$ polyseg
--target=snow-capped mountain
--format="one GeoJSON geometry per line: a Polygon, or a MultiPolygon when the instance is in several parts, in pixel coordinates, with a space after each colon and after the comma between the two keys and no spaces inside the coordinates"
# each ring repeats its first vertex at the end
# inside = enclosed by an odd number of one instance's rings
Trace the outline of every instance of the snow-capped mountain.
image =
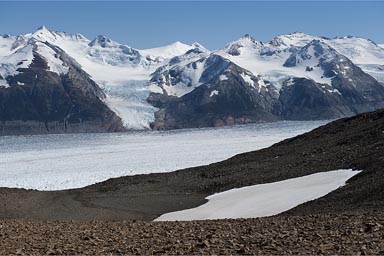
{"type": "Polygon", "coordinates": [[[172,58],[168,60],[152,74],[150,83],[161,88],[166,95],[175,96],[180,97],[190,92],[203,83],[201,80],[202,74],[205,68],[206,59],[210,53],[204,48],[196,47],[196,48],[189,50],[184,54],[172,58]]]}
{"type": "Polygon", "coordinates": [[[160,109],[157,113],[154,128],[171,128],[190,127],[194,124],[200,126],[250,122],[255,121],[254,116],[259,121],[266,121],[271,120],[271,116],[254,114],[266,111],[284,119],[303,119],[334,118],[351,115],[360,112],[372,110],[384,106],[384,87],[354,64],[346,57],[327,44],[327,39],[322,38],[318,39],[299,33],[295,33],[287,36],[279,36],[279,45],[275,37],[274,42],[265,43],[259,42],[247,35],[227,45],[221,50],[211,53],[188,55],[194,57],[188,58],[184,54],[182,60],[161,67],[153,74],[151,82],[163,88],[163,95],[179,97],[175,99],[170,97],[151,97],[151,102],[160,109]],[[243,104],[243,108],[234,104],[225,92],[231,91],[233,99],[237,94],[237,90],[241,90],[243,94],[242,99],[235,99],[243,104]],[[263,107],[261,111],[259,106],[247,101],[250,97],[257,100],[259,96],[269,100],[262,103],[263,107]],[[250,86],[256,88],[257,95],[246,93],[250,86]],[[231,79],[228,79],[228,66],[237,67],[231,70],[231,79]],[[215,101],[221,95],[224,99],[219,104],[215,101]],[[230,80],[224,83],[216,81],[230,80]],[[226,106],[231,106],[231,110],[227,110],[226,106]],[[204,121],[200,118],[204,112],[204,121]],[[217,104],[221,107],[211,107],[217,104]],[[230,83],[231,89],[226,88],[230,83]],[[188,120],[182,119],[188,116],[188,120]],[[234,70],[238,75],[233,74],[234,70]],[[264,92],[268,92],[268,97],[264,92]]]}
{"type": "Polygon", "coordinates": [[[118,131],[124,130],[121,119],[102,102],[106,95],[94,81],[90,79],[88,74],[84,72],[76,61],[57,46],[51,44],[47,41],[43,42],[33,37],[16,37],[13,43],[9,43],[9,37],[0,37],[2,52],[0,69],[2,85],[0,89],[0,114],[1,126],[3,133],[11,133],[73,132],[118,131]]]}
{"type": "MultiPolygon", "coordinates": [[[[179,97],[170,96],[166,93],[162,94],[151,94],[149,101],[160,109],[156,114],[155,122],[152,123],[152,128],[157,129],[169,129],[229,125],[262,121],[272,121],[277,119],[272,113],[273,106],[278,97],[277,90],[269,84],[265,84],[263,80],[219,55],[211,54],[207,57],[204,57],[180,67],[179,73],[175,73],[172,78],[177,80],[184,77],[186,73],[190,73],[190,69],[196,68],[199,78],[194,81],[189,81],[191,84],[195,82],[196,86],[190,85],[195,88],[179,97]]],[[[173,73],[168,70],[165,72],[169,76],[173,73]]],[[[176,87],[181,85],[176,83],[176,87]]],[[[161,74],[162,78],[166,75],[161,74]]],[[[196,77],[195,73],[192,77],[196,77]]],[[[172,79],[168,80],[172,83],[172,79]]]]}
{"type": "Polygon", "coordinates": [[[384,83],[384,49],[371,40],[363,38],[356,37],[350,36],[345,37],[339,37],[332,39],[328,39],[328,44],[342,54],[348,57],[352,62],[358,66],[365,72],[369,74],[379,81],[384,83]]]}
{"type": "MultiPolygon", "coordinates": [[[[94,98],[104,111],[117,114],[115,119],[105,114],[94,118],[113,120],[114,126],[119,131],[116,119],[120,117],[126,129],[165,129],[222,125],[283,119],[308,119],[335,118],[384,107],[384,75],[384,49],[369,39],[348,36],[330,39],[297,32],[278,36],[267,42],[260,42],[247,35],[227,44],[221,49],[211,52],[196,42],[190,45],[179,42],[157,48],[140,50],[114,41],[107,37],[100,35],[91,40],[80,34],[70,34],[50,30],[43,26],[33,33],[16,36],[0,35],[0,105],[3,109],[2,121],[26,120],[50,123],[51,119],[42,116],[41,111],[47,111],[43,107],[28,117],[21,114],[27,105],[19,104],[17,108],[9,102],[16,100],[29,101],[24,98],[11,98],[22,90],[30,90],[31,95],[43,88],[45,92],[50,88],[54,91],[62,85],[62,93],[74,96],[73,90],[82,93],[72,105],[88,102],[82,107],[87,108],[93,104],[87,97],[94,98]],[[68,91],[68,83],[76,84],[68,91]]],[[[61,102],[56,94],[42,94],[38,101],[50,102],[54,97],[55,102],[61,102]]],[[[55,122],[66,122],[61,115],[55,122]]],[[[84,120],[80,111],[76,120],[84,120]]],[[[49,109],[51,103],[44,105],[49,109]]],[[[35,99],[30,104],[37,104],[35,99]]]]}
{"type": "Polygon", "coordinates": [[[372,41],[368,39],[353,37],[350,36],[331,39],[323,37],[316,37],[297,32],[292,34],[277,36],[269,42],[263,43],[259,42],[247,35],[227,45],[224,49],[219,51],[220,54],[241,66],[251,71],[256,74],[263,76],[277,87],[281,88],[283,82],[290,77],[305,77],[321,83],[322,82],[315,72],[308,73],[300,69],[287,68],[283,65],[292,52],[296,52],[313,40],[317,40],[325,43],[349,59],[356,65],[363,69],[363,71],[371,75],[380,82],[384,82],[384,70],[383,66],[384,58],[384,51],[372,41]],[[233,45],[236,45],[240,54],[233,54],[233,45]]]}
{"type": "Polygon", "coordinates": [[[319,76],[316,72],[309,73],[299,67],[295,68],[283,65],[293,52],[296,52],[314,39],[301,33],[295,33],[287,36],[280,36],[267,43],[258,42],[254,39],[247,35],[229,44],[217,53],[257,75],[262,76],[264,80],[268,80],[270,82],[277,88],[281,88],[284,81],[292,77],[305,77],[322,83],[321,75],[319,76]],[[234,52],[234,46],[236,46],[237,51],[234,52]]]}

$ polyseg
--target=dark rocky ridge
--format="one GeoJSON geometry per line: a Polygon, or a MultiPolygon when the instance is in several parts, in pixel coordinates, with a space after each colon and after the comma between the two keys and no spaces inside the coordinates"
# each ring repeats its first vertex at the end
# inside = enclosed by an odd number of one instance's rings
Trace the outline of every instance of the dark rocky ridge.
{"type": "Polygon", "coordinates": [[[45,44],[57,53],[55,57],[63,61],[64,65],[68,66],[68,73],[64,75],[60,75],[54,72],[48,70],[47,61],[34,49],[33,54],[34,58],[31,65],[27,68],[18,68],[19,74],[14,76],[10,76],[6,78],[10,88],[0,88],[0,134],[24,134],[47,133],[78,132],[110,132],[123,131],[124,129],[120,118],[104,104],[102,100],[105,96],[103,92],[94,81],[90,79],[88,74],[83,71],[78,64],[61,49],[46,42],[45,44]]]}
{"type": "Polygon", "coordinates": [[[194,207],[203,203],[208,195],[238,187],[273,182],[320,172],[341,169],[353,169],[363,171],[349,180],[348,184],[319,199],[297,207],[286,214],[304,215],[321,213],[354,214],[380,212],[384,211],[384,171],[384,109],[338,120],[299,136],[283,141],[265,149],[238,155],[218,163],[161,174],[140,175],[117,178],[80,189],[46,192],[18,189],[0,189],[0,201],[3,205],[0,209],[0,219],[54,220],[115,220],[132,219],[151,220],[164,213],[194,207]]]}

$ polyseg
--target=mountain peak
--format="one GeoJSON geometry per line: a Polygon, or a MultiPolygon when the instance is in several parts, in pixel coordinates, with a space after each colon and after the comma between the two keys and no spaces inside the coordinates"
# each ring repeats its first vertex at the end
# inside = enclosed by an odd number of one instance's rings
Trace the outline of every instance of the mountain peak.
{"type": "Polygon", "coordinates": [[[279,50],[284,50],[284,49],[292,47],[292,46],[297,47],[302,47],[306,45],[312,41],[314,39],[318,39],[318,37],[314,37],[306,34],[302,32],[294,32],[289,34],[279,35],[272,39],[268,44],[269,44],[273,47],[279,50]]]}
{"type": "Polygon", "coordinates": [[[303,49],[307,49],[312,46],[316,48],[314,48],[317,52],[321,51],[322,52],[327,51],[336,52],[336,50],[334,49],[329,45],[322,40],[316,39],[314,39],[308,43],[303,49]]]}
{"type": "Polygon", "coordinates": [[[287,35],[296,36],[301,36],[299,37],[304,36],[309,36],[303,32],[297,31],[294,32],[290,33],[287,35]]]}
{"type": "Polygon", "coordinates": [[[44,25],[40,25],[42,26],[38,27],[37,31],[42,30],[48,30],[49,32],[49,29],[44,25]]]}
{"type": "Polygon", "coordinates": [[[190,48],[190,46],[180,41],[176,41],[172,43],[168,46],[177,47],[182,47],[189,46],[190,48]]]}
{"type": "Polygon", "coordinates": [[[43,41],[50,41],[55,39],[56,37],[56,35],[50,30],[46,27],[47,26],[41,25],[32,35],[32,37],[38,40],[43,41]]]}
{"type": "Polygon", "coordinates": [[[192,45],[193,47],[198,48],[206,48],[204,47],[200,44],[201,43],[196,42],[195,41],[192,45]]]}
{"type": "Polygon", "coordinates": [[[194,42],[191,46],[195,48],[196,50],[196,48],[202,51],[203,52],[209,52],[209,50],[199,43],[198,42],[194,42]]]}
{"type": "Polygon", "coordinates": [[[332,60],[340,61],[344,61],[344,58],[334,49],[323,41],[318,39],[315,39],[311,41],[297,52],[293,52],[289,58],[286,61],[283,66],[288,67],[293,67],[298,65],[303,66],[312,66],[324,61],[334,61],[332,60]]]}
{"type": "Polygon", "coordinates": [[[103,48],[114,46],[117,44],[109,38],[108,38],[103,35],[99,35],[95,37],[88,45],[91,47],[95,46],[99,46],[103,48]]]}
{"type": "Polygon", "coordinates": [[[243,35],[241,38],[226,45],[225,48],[227,53],[233,56],[237,56],[241,54],[242,48],[250,50],[260,49],[261,46],[262,48],[263,43],[257,41],[248,34],[243,35]]]}
{"type": "Polygon", "coordinates": [[[241,37],[241,38],[250,39],[254,39],[248,34],[246,34],[241,37]]]}
{"type": "Polygon", "coordinates": [[[255,40],[251,35],[247,34],[243,35],[238,41],[249,41],[254,44],[262,44],[262,43],[255,40]]]}
{"type": "Polygon", "coordinates": [[[292,33],[280,35],[275,38],[286,38],[292,40],[298,39],[299,40],[301,39],[316,38],[303,32],[299,32],[297,31],[292,33]]]}

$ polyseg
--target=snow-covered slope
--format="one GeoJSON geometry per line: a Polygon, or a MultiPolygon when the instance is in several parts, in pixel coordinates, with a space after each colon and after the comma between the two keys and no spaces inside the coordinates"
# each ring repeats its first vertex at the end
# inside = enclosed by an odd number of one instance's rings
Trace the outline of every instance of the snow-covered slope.
{"type": "Polygon", "coordinates": [[[33,55],[37,54],[47,62],[47,70],[60,74],[66,74],[68,71],[68,67],[66,67],[62,60],[60,60],[53,48],[43,42],[31,37],[32,38],[18,37],[8,37],[0,36],[0,86],[5,87],[9,86],[6,80],[7,76],[14,76],[19,74],[18,68],[28,68],[35,56],[33,55]]]}
{"type": "MultiPolygon", "coordinates": [[[[249,70],[257,75],[261,75],[264,79],[269,81],[278,88],[281,88],[283,82],[292,77],[301,77],[311,79],[320,83],[330,83],[323,80],[321,72],[308,72],[304,69],[300,68],[288,68],[283,65],[291,55],[307,45],[314,40],[325,43],[335,50],[340,54],[345,56],[364,71],[376,78],[377,80],[384,81],[384,49],[380,47],[371,40],[362,38],[348,36],[331,39],[323,37],[310,36],[300,32],[290,34],[277,36],[269,42],[264,43],[258,42],[248,35],[244,36],[238,40],[228,44],[224,49],[218,51],[217,53],[229,59],[238,65],[249,70]]],[[[306,61],[311,65],[309,58],[306,61]]]]}
{"type": "MultiPolygon", "coordinates": [[[[297,52],[291,54],[289,58],[285,61],[284,66],[290,68],[294,68],[294,73],[305,72],[306,76],[311,79],[318,83],[331,85],[331,81],[332,77],[336,71],[332,72],[326,72],[329,70],[326,70],[327,63],[338,63],[335,65],[342,65],[348,60],[331,47],[323,42],[319,40],[314,40],[309,43],[303,47],[297,52]],[[333,74],[326,74],[331,73],[333,74]]],[[[344,69],[350,69],[350,67],[344,67],[344,69]]],[[[342,74],[346,74],[345,70],[342,74]]]]}
{"type": "Polygon", "coordinates": [[[280,35],[274,38],[269,42],[266,43],[265,46],[274,50],[280,51],[293,47],[302,47],[309,43],[310,42],[315,39],[320,39],[317,37],[312,36],[301,32],[295,32],[290,34],[284,35],[280,35]]]}
{"type": "Polygon", "coordinates": [[[371,75],[379,81],[384,82],[384,49],[372,41],[368,39],[350,36],[345,37],[338,37],[333,39],[329,39],[327,43],[337,50],[337,51],[346,56],[355,64],[361,68],[367,73],[371,75]]]}
{"type": "Polygon", "coordinates": [[[144,56],[149,56],[152,58],[167,59],[177,56],[181,55],[192,49],[196,47],[197,47],[201,46],[197,43],[190,45],[185,44],[181,42],[178,41],[168,45],[160,47],[141,50],[140,49],[140,53],[144,56]]]}
{"type": "Polygon", "coordinates": [[[323,172],[273,183],[244,187],[223,192],[212,195],[206,198],[210,201],[196,208],[175,212],[165,214],[156,219],[156,221],[182,221],[231,218],[251,218],[271,216],[281,213],[301,204],[321,197],[344,185],[350,178],[359,173],[359,171],[345,170],[337,170],[335,171],[323,172]]]}
{"type": "MultiPolygon", "coordinates": [[[[229,59],[238,65],[250,71],[256,75],[260,75],[265,80],[270,81],[276,88],[281,88],[283,83],[284,82],[293,77],[303,77],[314,80],[321,83],[325,83],[318,72],[308,72],[300,66],[290,67],[284,66],[284,64],[294,51],[290,48],[298,49],[298,47],[292,45],[292,43],[298,43],[299,45],[303,45],[304,41],[297,40],[288,39],[282,36],[274,40],[279,42],[272,42],[265,44],[256,41],[247,35],[236,41],[229,44],[222,50],[216,52],[224,57],[229,59]]],[[[304,36],[306,42],[310,38],[305,37],[304,36]]]]}
{"type": "Polygon", "coordinates": [[[174,57],[168,60],[152,74],[152,77],[150,81],[151,85],[160,87],[165,94],[180,97],[192,91],[201,84],[200,80],[205,68],[206,59],[210,53],[203,49],[196,47],[196,48],[189,50],[184,54],[176,57],[174,57]]]}
{"type": "Polygon", "coordinates": [[[330,45],[342,54],[348,57],[352,61],[356,64],[380,64],[384,65],[384,50],[371,40],[357,37],[348,36],[346,37],[339,37],[332,39],[327,40],[329,45],[330,45]]]}

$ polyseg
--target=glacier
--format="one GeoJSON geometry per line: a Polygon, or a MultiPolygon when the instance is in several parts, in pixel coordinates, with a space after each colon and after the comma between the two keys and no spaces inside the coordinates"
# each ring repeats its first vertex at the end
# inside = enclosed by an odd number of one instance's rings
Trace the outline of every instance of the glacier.
{"type": "Polygon", "coordinates": [[[168,172],[189,167],[204,165],[224,160],[237,154],[259,149],[269,146],[284,139],[306,132],[326,123],[328,121],[316,121],[312,122],[298,121],[282,121],[282,122],[233,126],[217,128],[186,129],[163,132],[148,131],[137,132],[102,134],[68,134],[21,136],[0,136],[0,187],[7,187],[46,190],[57,190],[83,187],[115,177],[140,174],[168,172]]]}

